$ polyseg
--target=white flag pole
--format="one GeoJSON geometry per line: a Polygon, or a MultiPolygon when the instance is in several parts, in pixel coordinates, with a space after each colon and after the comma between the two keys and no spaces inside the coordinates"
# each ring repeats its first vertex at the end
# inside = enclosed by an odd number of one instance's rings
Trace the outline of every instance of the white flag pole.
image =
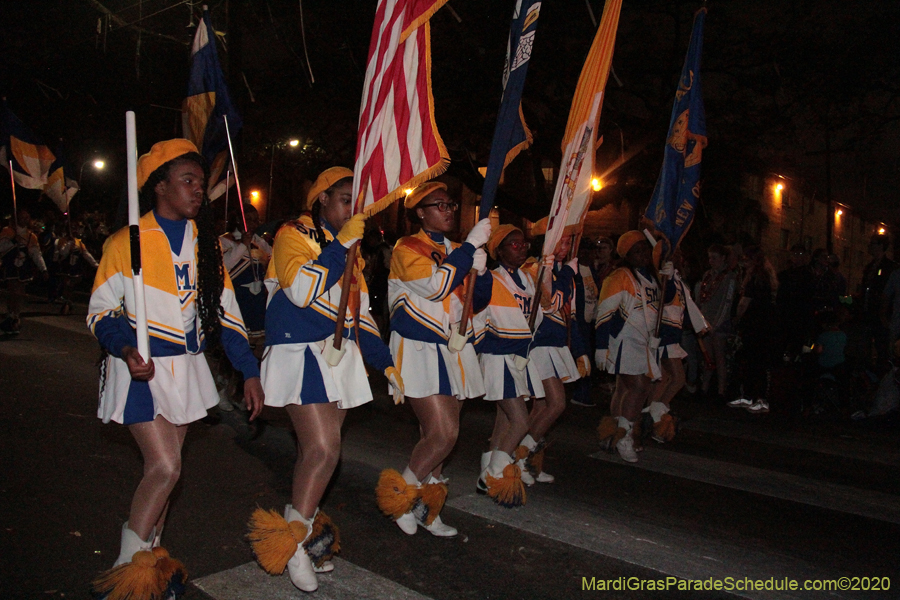
{"type": "Polygon", "coordinates": [[[134,111],[127,111],[126,116],[127,172],[128,192],[128,208],[130,239],[132,277],[134,289],[137,345],[139,353],[145,362],[150,362],[149,338],[146,305],[142,273],[139,221],[140,217],[137,178],[137,151],[135,115],[134,111]]]}

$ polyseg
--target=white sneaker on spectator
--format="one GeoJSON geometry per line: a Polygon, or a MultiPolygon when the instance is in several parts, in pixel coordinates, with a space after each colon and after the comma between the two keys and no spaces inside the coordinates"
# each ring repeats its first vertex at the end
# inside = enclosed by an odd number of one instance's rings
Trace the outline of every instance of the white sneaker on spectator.
{"type": "Polygon", "coordinates": [[[769,412],[769,406],[768,402],[764,399],[759,399],[746,408],[748,412],[756,414],[764,414],[769,412]]]}
{"type": "Polygon", "coordinates": [[[748,408],[754,403],[751,399],[747,398],[738,398],[734,400],[727,403],[727,406],[733,408],[748,408]]]}

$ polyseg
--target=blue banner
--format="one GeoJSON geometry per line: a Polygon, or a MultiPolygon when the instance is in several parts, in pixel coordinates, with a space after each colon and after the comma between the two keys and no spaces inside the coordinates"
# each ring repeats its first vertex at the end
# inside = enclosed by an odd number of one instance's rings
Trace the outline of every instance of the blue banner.
{"type": "Polygon", "coordinates": [[[705,114],[701,90],[700,65],[706,9],[702,8],[696,13],[689,47],[679,83],[671,116],[662,169],[645,216],[668,241],[671,252],[677,247],[692,224],[700,194],[699,182],[702,153],[707,144],[705,114]]]}
{"type": "Polygon", "coordinates": [[[522,150],[529,146],[533,137],[525,124],[521,109],[521,98],[536,31],[536,26],[540,11],[541,2],[536,0],[517,0],[510,30],[506,63],[504,67],[503,86],[504,90],[497,119],[483,188],[479,215],[479,219],[486,218],[493,207],[497,188],[504,168],[522,150]]]}
{"type": "Polygon", "coordinates": [[[15,183],[25,188],[32,189],[43,189],[46,184],[50,166],[56,158],[49,149],[7,106],[4,99],[0,109],[0,157],[4,170],[8,171],[11,159],[15,183]]]}
{"type": "Polygon", "coordinates": [[[242,120],[232,102],[219,61],[215,41],[215,31],[211,25],[208,11],[204,11],[203,18],[194,39],[192,51],[192,62],[187,94],[182,108],[184,136],[196,144],[210,167],[209,195],[212,200],[224,193],[226,167],[229,162],[228,143],[223,115],[227,117],[231,135],[236,137],[242,126],[242,120]]]}

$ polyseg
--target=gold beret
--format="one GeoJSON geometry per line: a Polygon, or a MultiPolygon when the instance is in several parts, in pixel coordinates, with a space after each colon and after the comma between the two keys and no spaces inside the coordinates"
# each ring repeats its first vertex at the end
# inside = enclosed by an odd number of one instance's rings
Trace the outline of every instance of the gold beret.
{"type": "Polygon", "coordinates": [[[619,255],[624,258],[633,246],[640,241],[647,241],[647,239],[641,231],[635,230],[630,230],[621,235],[617,241],[616,250],[619,255]]]}
{"type": "Polygon", "coordinates": [[[523,232],[520,228],[510,224],[503,224],[493,230],[489,239],[485,246],[488,253],[492,259],[497,260],[496,251],[499,246],[507,236],[516,231],[523,232]]]}
{"type": "Polygon", "coordinates": [[[353,171],[345,167],[336,166],[324,170],[317,178],[308,192],[306,206],[307,210],[311,209],[319,194],[326,191],[341,179],[353,177],[353,171]]]}
{"type": "Polygon", "coordinates": [[[447,185],[441,182],[431,181],[420,185],[413,190],[405,199],[404,206],[408,209],[415,208],[421,200],[431,193],[439,189],[447,191],[447,185]]]}
{"type": "Polygon", "coordinates": [[[142,155],[138,160],[136,169],[138,189],[141,189],[147,181],[151,174],[164,164],[172,160],[189,153],[199,153],[197,147],[189,140],[180,138],[159,142],[153,145],[149,153],[142,155]]]}

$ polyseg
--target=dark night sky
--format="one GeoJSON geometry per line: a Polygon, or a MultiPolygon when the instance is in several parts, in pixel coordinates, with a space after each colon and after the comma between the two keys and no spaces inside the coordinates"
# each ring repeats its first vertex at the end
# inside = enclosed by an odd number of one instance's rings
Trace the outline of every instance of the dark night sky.
{"type": "MultiPolygon", "coordinates": [[[[764,0],[733,2],[711,0],[707,20],[702,73],[710,143],[704,156],[705,174],[734,179],[741,170],[786,174],[820,197],[825,197],[825,137],[830,140],[833,197],[883,220],[900,221],[895,199],[900,177],[898,115],[900,9],[895,1],[867,2],[764,0]]],[[[9,0],[0,6],[0,87],[12,110],[52,147],[62,137],[74,171],[95,154],[107,157],[112,169],[101,176],[85,170],[84,195],[117,195],[124,161],[124,111],[136,110],[141,152],[156,140],[180,135],[180,105],[186,85],[190,45],[200,5],[163,0],[9,0]],[[105,32],[104,7],[113,13],[105,32]]],[[[333,162],[351,165],[362,79],[375,5],[375,0],[307,0],[303,2],[307,48],[315,82],[311,84],[306,69],[297,0],[214,0],[209,3],[215,29],[227,33],[219,54],[246,125],[240,140],[239,164],[245,185],[267,185],[271,143],[297,135],[322,149],[303,158],[279,152],[276,170],[278,181],[307,177],[333,162]]],[[[600,127],[606,141],[597,159],[600,166],[611,163],[622,150],[638,154],[626,171],[652,190],[657,174],[676,82],[687,46],[695,0],[624,0],[613,65],[621,85],[611,76],[600,127]]],[[[432,19],[434,96],[439,130],[449,148],[468,150],[485,163],[500,95],[500,79],[512,0],[453,0],[432,19]]],[[[534,155],[558,161],[558,148],[575,83],[595,30],[585,1],[544,0],[523,103],[528,124],[536,133],[534,155]]],[[[599,20],[601,0],[588,0],[599,20]]]]}

